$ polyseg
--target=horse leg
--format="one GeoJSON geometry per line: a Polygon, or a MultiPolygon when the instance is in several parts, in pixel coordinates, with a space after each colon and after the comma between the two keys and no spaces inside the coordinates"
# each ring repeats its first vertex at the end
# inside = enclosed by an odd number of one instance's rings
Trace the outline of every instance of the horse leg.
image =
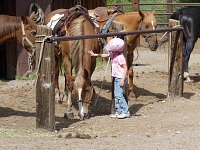
{"type": "MultiPolygon", "coordinates": [[[[129,94],[128,95],[132,97],[135,97],[133,89],[134,87],[133,83],[133,79],[134,73],[132,64],[133,62],[133,58],[134,56],[133,51],[135,48],[135,46],[131,46],[132,47],[128,47],[127,50],[127,61],[128,75],[128,82],[129,86],[128,91],[130,92],[128,92],[129,94]]],[[[133,44],[135,45],[137,43],[133,44]]]]}
{"type": "Polygon", "coordinates": [[[58,49],[60,48],[56,47],[54,48],[55,60],[55,82],[54,80],[55,84],[55,98],[56,102],[60,102],[60,95],[59,84],[58,80],[59,76],[59,67],[58,63],[59,59],[58,56],[59,58],[58,53],[58,49]]]}
{"type": "Polygon", "coordinates": [[[74,114],[72,110],[72,94],[73,86],[73,82],[67,78],[68,75],[71,76],[71,65],[70,61],[68,57],[65,57],[63,60],[64,64],[65,76],[65,85],[64,100],[66,100],[67,104],[66,112],[64,113],[64,117],[68,118],[69,119],[74,118],[74,114]]]}
{"type": "Polygon", "coordinates": [[[185,43],[183,46],[183,50],[184,64],[184,74],[185,82],[191,82],[189,75],[189,70],[188,72],[189,68],[189,61],[191,53],[193,50],[195,42],[194,40],[188,40],[188,41],[183,43],[185,43]]]}

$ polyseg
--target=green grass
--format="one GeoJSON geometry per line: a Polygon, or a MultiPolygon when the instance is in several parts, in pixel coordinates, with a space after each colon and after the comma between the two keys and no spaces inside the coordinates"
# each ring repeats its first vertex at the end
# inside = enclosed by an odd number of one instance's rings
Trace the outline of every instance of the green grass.
{"type": "Polygon", "coordinates": [[[16,80],[35,80],[36,78],[36,71],[34,71],[30,74],[29,75],[29,76],[22,75],[24,76],[16,75],[16,78],[15,76],[16,80]]]}
{"type": "Polygon", "coordinates": [[[53,136],[53,134],[52,133],[38,130],[39,131],[33,130],[35,131],[27,130],[22,130],[8,129],[0,128],[0,137],[44,137],[53,136]]]}
{"type": "MultiPolygon", "coordinates": [[[[96,66],[95,71],[98,71],[96,72],[101,71],[105,71],[108,61],[107,59],[104,63],[102,59],[103,58],[96,58],[96,66]]],[[[109,64],[108,70],[111,66],[110,64],[111,64],[110,62],[109,64]]]]}
{"type": "Polygon", "coordinates": [[[1,81],[0,82],[0,86],[6,85],[6,83],[1,81]]]}

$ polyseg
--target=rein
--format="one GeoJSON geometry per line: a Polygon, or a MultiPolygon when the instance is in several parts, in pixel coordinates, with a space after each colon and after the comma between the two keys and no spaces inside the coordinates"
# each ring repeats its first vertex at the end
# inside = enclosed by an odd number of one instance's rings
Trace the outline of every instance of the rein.
{"type": "MultiPolygon", "coordinates": [[[[103,82],[105,78],[108,68],[110,61],[110,57],[109,57],[106,68],[104,74],[101,84],[101,86],[99,92],[95,101],[95,102],[91,108],[91,111],[93,111],[98,101],[101,91],[103,87],[103,82]]],[[[94,87],[93,86],[93,88],[94,88],[94,87]]]]}

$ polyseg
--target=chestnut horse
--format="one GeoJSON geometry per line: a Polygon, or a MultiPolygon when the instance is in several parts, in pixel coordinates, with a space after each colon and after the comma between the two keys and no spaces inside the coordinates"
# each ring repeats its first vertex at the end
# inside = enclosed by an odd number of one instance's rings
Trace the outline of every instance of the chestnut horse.
{"type": "MultiPolygon", "coordinates": [[[[87,117],[89,117],[89,108],[92,101],[95,97],[95,90],[93,86],[91,81],[91,77],[96,65],[96,58],[90,56],[87,51],[92,50],[96,53],[101,53],[99,52],[99,48],[98,39],[96,38],[94,39],[75,40],[71,41],[61,41],[59,45],[61,49],[64,66],[66,80],[65,81],[65,85],[68,92],[67,109],[67,110],[65,114],[69,119],[72,115],[73,117],[72,106],[71,98],[72,94],[72,90],[75,92],[79,106],[79,115],[81,119],[83,119],[87,117]],[[74,74],[72,77],[72,71],[74,67],[74,74]]],[[[88,18],[83,15],[80,15],[79,17],[75,19],[70,23],[69,27],[65,27],[66,29],[66,36],[73,36],[91,34],[95,34],[95,29],[93,25],[89,20],[88,22],[88,18]]]]}
{"type": "MultiPolygon", "coordinates": [[[[129,12],[125,13],[117,12],[112,14],[112,10],[106,10],[105,7],[100,7],[101,11],[97,11],[95,10],[99,8],[97,6],[97,8],[93,10],[89,10],[89,12],[94,18],[94,20],[99,27],[101,32],[105,27],[106,29],[105,24],[109,24],[110,19],[112,18],[113,20],[123,24],[124,26],[124,32],[128,31],[145,30],[151,30],[156,29],[157,25],[155,17],[155,13],[154,9],[151,13],[149,12],[140,12],[142,11],[136,12],[129,12]],[[103,18],[102,16],[95,15],[95,13],[99,14],[97,13],[100,12],[100,14],[103,14],[103,18]],[[106,13],[107,13],[108,16],[106,16],[106,13]]],[[[135,34],[131,35],[127,35],[127,55],[127,63],[129,78],[129,94],[133,95],[133,68],[132,63],[133,65],[134,52],[133,52],[137,45],[137,40],[140,35],[136,35],[135,34]]],[[[156,50],[158,46],[157,35],[154,33],[150,33],[148,34],[143,34],[141,35],[149,45],[149,47],[151,51],[155,51],[156,50]]],[[[108,27],[107,31],[112,32],[110,28],[108,27]]],[[[109,38],[111,37],[107,38],[107,41],[111,39],[109,38]]]]}
{"type": "MultiPolygon", "coordinates": [[[[72,102],[71,97],[72,99],[72,92],[74,92],[76,96],[78,102],[79,110],[79,117],[82,119],[89,117],[89,111],[92,100],[94,100],[95,96],[95,90],[93,86],[91,81],[91,77],[96,65],[96,58],[90,56],[87,52],[88,50],[92,50],[96,53],[99,53],[99,46],[98,39],[96,38],[94,39],[75,40],[69,41],[60,41],[58,45],[59,49],[55,49],[55,56],[58,57],[58,50],[61,50],[62,58],[64,64],[65,80],[65,98],[67,98],[67,109],[65,115],[68,119],[74,117],[72,102]]],[[[95,34],[95,30],[94,25],[88,16],[88,14],[82,14],[72,20],[72,19],[68,22],[67,21],[64,23],[64,27],[61,28],[65,30],[65,36],[71,36],[91,34],[95,34]]],[[[65,12],[71,10],[64,9],[60,9],[52,12],[45,18],[45,24],[48,24],[50,19],[56,14],[61,14],[65,12]]],[[[55,74],[55,87],[58,88],[58,79],[55,74]]],[[[58,62],[56,66],[59,72],[58,62]]],[[[71,16],[68,18],[73,18],[71,16]]],[[[58,76],[58,71],[57,74],[58,76]]]]}
{"type": "Polygon", "coordinates": [[[34,44],[35,42],[35,38],[37,27],[36,23],[31,19],[33,19],[35,14],[33,12],[30,17],[26,17],[26,16],[22,14],[21,17],[4,15],[0,15],[0,43],[2,43],[9,39],[16,38],[18,43],[24,47],[31,56],[35,55],[34,54],[35,48],[34,44]]]}

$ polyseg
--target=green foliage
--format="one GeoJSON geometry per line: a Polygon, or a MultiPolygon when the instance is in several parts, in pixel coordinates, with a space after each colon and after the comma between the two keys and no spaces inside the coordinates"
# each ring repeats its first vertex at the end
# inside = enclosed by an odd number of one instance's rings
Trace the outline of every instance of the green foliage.
{"type": "MultiPolygon", "coordinates": [[[[141,2],[139,3],[155,3],[160,5],[143,5],[141,4],[140,6],[140,10],[143,11],[149,11],[149,12],[153,10],[156,10],[156,15],[157,13],[156,17],[157,23],[166,23],[168,22],[167,17],[170,17],[166,15],[158,15],[160,12],[160,14],[167,13],[167,5],[163,5],[167,3],[167,0],[138,0],[141,2]]],[[[126,3],[124,4],[130,3],[130,6],[123,6],[123,10],[124,12],[128,11],[132,11],[132,0],[107,0],[107,4],[115,4],[115,5],[119,3],[126,3]]],[[[200,0],[172,0],[172,3],[200,3],[200,0]]],[[[183,6],[173,6],[172,9],[173,12],[177,10],[178,9],[185,7],[183,6]]],[[[158,27],[163,27],[163,25],[162,25],[158,27]]]]}
{"type": "Polygon", "coordinates": [[[36,79],[36,71],[34,71],[30,74],[29,75],[29,76],[22,75],[24,76],[17,75],[16,77],[16,80],[32,80],[36,79]]]}
{"type": "Polygon", "coordinates": [[[133,1],[131,0],[107,0],[107,3],[110,4],[123,3],[128,3],[133,1]]]}
{"type": "MultiPolygon", "coordinates": [[[[107,61],[103,62],[103,59],[99,57],[97,58],[96,59],[96,66],[95,70],[96,72],[101,71],[105,71],[107,65],[107,61]]],[[[109,65],[110,65],[110,64],[109,63],[109,65]]],[[[109,68],[110,68],[110,67],[109,66],[109,68]]]]}
{"type": "Polygon", "coordinates": [[[200,1],[198,0],[178,0],[179,2],[186,3],[199,3],[200,1]]]}

